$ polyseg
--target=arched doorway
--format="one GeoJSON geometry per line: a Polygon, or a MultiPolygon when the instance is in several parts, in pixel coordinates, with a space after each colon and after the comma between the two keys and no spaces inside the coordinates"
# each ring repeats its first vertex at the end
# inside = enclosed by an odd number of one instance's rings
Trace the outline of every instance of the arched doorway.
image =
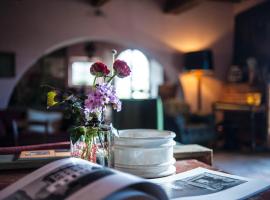
{"type": "MultiPolygon", "coordinates": [[[[91,76],[89,72],[89,69],[92,63],[98,60],[105,62],[109,66],[111,66],[112,58],[111,53],[111,49],[115,49],[119,52],[118,57],[125,60],[125,54],[123,54],[127,48],[121,45],[107,42],[96,41],[94,42],[82,42],[64,47],[54,51],[39,59],[22,77],[18,82],[11,96],[9,103],[9,107],[20,107],[29,108],[46,109],[46,93],[40,86],[44,84],[48,84],[55,87],[63,89],[75,90],[78,92],[83,92],[88,85],[91,84],[91,76]]],[[[144,80],[148,83],[148,94],[143,97],[146,98],[156,97],[158,84],[161,84],[163,80],[163,68],[155,59],[150,56],[143,53],[138,50],[133,50],[137,53],[131,56],[135,57],[137,54],[141,58],[138,63],[147,64],[148,68],[148,75],[154,73],[161,72],[159,78],[155,75],[151,75],[149,80],[146,75],[144,80]]],[[[129,98],[136,98],[136,94],[142,90],[138,89],[133,96],[129,98]]],[[[139,65],[132,65],[135,71],[139,65]]],[[[139,70],[136,74],[143,73],[139,70]]],[[[135,80],[137,78],[130,77],[135,80]]],[[[137,85],[138,81],[134,83],[137,85]]]]}

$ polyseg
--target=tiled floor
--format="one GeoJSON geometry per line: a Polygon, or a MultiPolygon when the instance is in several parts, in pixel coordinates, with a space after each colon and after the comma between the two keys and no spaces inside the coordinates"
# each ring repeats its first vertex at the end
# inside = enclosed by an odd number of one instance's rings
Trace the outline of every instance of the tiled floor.
{"type": "Polygon", "coordinates": [[[215,167],[229,173],[236,175],[253,178],[261,179],[270,181],[270,152],[268,153],[245,153],[223,152],[214,152],[214,167],[215,167]]]}

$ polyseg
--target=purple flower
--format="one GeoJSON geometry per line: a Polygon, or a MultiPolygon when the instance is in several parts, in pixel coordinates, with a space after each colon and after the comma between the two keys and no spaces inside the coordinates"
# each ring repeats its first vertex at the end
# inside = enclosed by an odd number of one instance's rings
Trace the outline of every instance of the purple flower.
{"type": "Polygon", "coordinates": [[[120,60],[116,60],[113,65],[113,67],[115,71],[117,76],[121,78],[123,78],[129,76],[131,71],[129,67],[126,62],[120,60]]]}
{"type": "Polygon", "coordinates": [[[87,98],[85,101],[85,107],[86,111],[91,113],[96,112],[102,112],[105,108],[108,105],[112,105],[113,109],[120,111],[121,109],[121,103],[119,99],[116,95],[115,88],[111,85],[107,83],[101,83],[103,84],[96,85],[96,87],[91,90],[87,96],[87,98]]]}

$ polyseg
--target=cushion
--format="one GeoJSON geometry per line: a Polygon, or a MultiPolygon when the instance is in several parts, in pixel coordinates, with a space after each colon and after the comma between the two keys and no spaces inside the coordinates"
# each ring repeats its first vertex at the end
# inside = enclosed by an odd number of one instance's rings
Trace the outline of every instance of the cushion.
{"type": "Polygon", "coordinates": [[[175,117],[182,114],[183,115],[188,114],[190,112],[190,108],[188,104],[185,102],[177,98],[172,98],[164,101],[164,109],[165,113],[169,116],[175,117]]]}

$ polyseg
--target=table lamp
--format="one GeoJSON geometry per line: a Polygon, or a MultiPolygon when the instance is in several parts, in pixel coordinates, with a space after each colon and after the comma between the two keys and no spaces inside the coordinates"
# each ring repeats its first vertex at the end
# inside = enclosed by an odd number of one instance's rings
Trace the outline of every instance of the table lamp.
{"type": "Polygon", "coordinates": [[[207,73],[211,72],[213,70],[212,59],[212,51],[210,50],[201,50],[203,51],[189,52],[184,54],[184,67],[185,71],[191,72],[194,73],[197,78],[197,92],[198,90],[197,97],[197,111],[199,111],[200,112],[202,108],[202,92],[201,88],[202,76],[207,73]]]}

